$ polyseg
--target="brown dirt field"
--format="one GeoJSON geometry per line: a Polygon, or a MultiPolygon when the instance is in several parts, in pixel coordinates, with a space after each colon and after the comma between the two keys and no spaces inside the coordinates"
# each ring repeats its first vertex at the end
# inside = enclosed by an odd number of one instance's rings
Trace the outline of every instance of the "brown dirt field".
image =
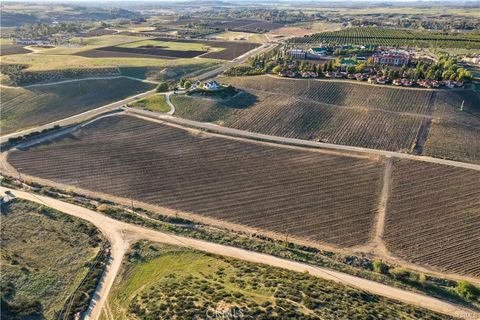
{"type": "Polygon", "coordinates": [[[406,160],[397,161],[394,164],[391,195],[389,200],[385,225],[384,239],[387,247],[392,253],[404,259],[421,265],[435,268],[441,271],[470,275],[478,277],[480,273],[480,172],[466,169],[406,160]]]}
{"type": "Polygon", "coordinates": [[[202,133],[196,133],[127,116],[115,116],[99,120],[79,131],[51,143],[21,151],[12,152],[9,156],[10,163],[29,175],[76,186],[81,188],[110,194],[172,209],[201,215],[268,231],[286,233],[297,238],[338,246],[350,247],[367,243],[372,238],[379,195],[382,183],[384,162],[312,152],[308,150],[269,146],[257,143],[222,138],[202,133]]]}
{"type": "Polygon", "coordinates": [[[0,49],[0,56],[12,55],[19,54],[24,54],[32,52],[32,51],[27,49],[20,45],[10,44],[12,45],[2,45],[0,49]]]}

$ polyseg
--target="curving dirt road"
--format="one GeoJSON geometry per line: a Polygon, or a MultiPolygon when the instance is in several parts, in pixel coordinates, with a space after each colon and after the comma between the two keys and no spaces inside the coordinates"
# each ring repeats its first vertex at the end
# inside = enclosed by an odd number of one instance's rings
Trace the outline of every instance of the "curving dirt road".
{"type": "Polygon", "coordinates": [[[98,319],[105,304],[107,296],[113,284],[115,278],[120,268],[123,257],[130,243],[141,239],[192,248],[198,250],[239,259],[256,263],[260,263],[299,272],[307,272],[317,277],[355,287],[379,295],[446,314],[467,319],[476,319],[480,317],[480,313],[431,297],[389,286],[343,273],[275,257],[270,255],[253,252],[242,249],[184,237],[176,236],[115,220],[97,212],[52,198],[21,191],[0,187],[0,193],[3,194],[7,191],[17,197],[45,205],[68,214],[84,219],[99,228],[111,244],[112,254],[110,262],[95,293],[85,317],[87,319],[98,319]]]}

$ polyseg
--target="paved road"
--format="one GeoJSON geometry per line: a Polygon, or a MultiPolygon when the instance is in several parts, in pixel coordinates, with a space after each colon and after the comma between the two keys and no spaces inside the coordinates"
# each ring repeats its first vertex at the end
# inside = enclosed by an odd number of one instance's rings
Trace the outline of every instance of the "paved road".
{"type": "Polygon", "coordinates": [[[266,43],[240,56],[233,60],[223,64],[220,67],[210,71],[205,72],[200,75],[192,78],[194,80],[198,80],[203,81],[214,77],[222,73],[226,70],[232,67],[243,63],[251,56],[269,50],[279,44],[273,43],[266,43]]]}
{"type": "Polygon", "coordinates": [[[420,161],[446,165],[480,171],[480,165],[473,164],[424,156],[420,156],[397,152],[374,149],[344,145],[340,145],[313,141],[275,136],[224,127],[211,123],[201,122],[180,118],[169,115],[152,112],[144,110],[139,110],[125,107],[125,111],[130,114],[139,116],[144,119],[159,120],[194,128],[225,135],[254,140],[270,142],[280,144],[328,149],[374,155],[420,161]]]}
{"type": "Polygon", "coordinates": [[[106,237],[110,241],[112,248],[112,256],[108,267],[102,278],[87,312],[86,319],[98,319],[117,274],[120,268],[122,259],[130,243],[142,239],[196,249],[202,251],[252,262],[265,264],[298,272],[307,272],[315,276],[365,290],[372,293],[407,303],[423,307],[435,311],[468,319],[476,319],[480,314],[465,308],[435,298],[389,286],[329,269],[321,268],[268,255],[237,248],[169,234],[115,220],[97,212],[52,198],[21,191],[0,187],[0,193],[4,195],[6,191],[10,191],[14,196],[45,205],[70,215],[81,218],[95,225],[106,237]]]}

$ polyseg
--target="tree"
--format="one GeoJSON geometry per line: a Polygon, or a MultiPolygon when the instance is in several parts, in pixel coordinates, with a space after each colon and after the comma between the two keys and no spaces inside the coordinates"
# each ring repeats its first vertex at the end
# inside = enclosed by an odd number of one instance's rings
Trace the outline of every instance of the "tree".
{"type": "Polygon", "coordinates": [[[366,63],[358,63],[355,67],[355,72],[360,73],[364,70],[366,65],[364,64],[366,63]]]}
{"type": "Polygon", "coordinates": [[[346,69],[346,71],[350,74],[356,73],[355,72],[356,68],[353,66],[348,66],[346,69]]]}
{"type": "Polygon", "coordinates": [[[192,83],[188,80],[186,80],[183,85],[183,88],[188,89],[192,86],[192,83]]]}
{"type": "Polygon", "coordinates": [[[480,290],[472,284],[467,281],[463,280],[458,282],[456,290],[461,296],[466,298],[470,300],[474,299],[480,295],[480,290]]]}
{"type": "Polygon", "coordinates": [[[169,89],[168,83],[164,81],[160,83],[159,84],[156,89],[157,94],[158,93],[167,92],[169,89]]]}
{"type": "Polygon", "coordinates": [[[188,79],[182,78],[181,78],[179,82],[180,87],[184,87],[184,85],[187,80],[188,79]]]}
{"type": "Polygon", "coordinates": [[[273,74],[274,73],[277,74],[281,72],[282,71],[282,67],[278,65],[276,66],[272,69],[273,74]]]}

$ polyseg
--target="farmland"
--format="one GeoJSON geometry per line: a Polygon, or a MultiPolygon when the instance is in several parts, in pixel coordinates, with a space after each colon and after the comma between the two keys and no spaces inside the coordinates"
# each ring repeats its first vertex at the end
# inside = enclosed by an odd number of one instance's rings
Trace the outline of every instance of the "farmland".
{"type": "MultiPolygon", "coordinates": [[[[28,319],[51,319],[58,318],[54,315],[65,307],[66,301],[88,274],[88,269],[99,252],[103,240],[100,234],[93,226],[82,221],[46,207],[26,201],[16,199],[8,204],[2,206],[2,219],[1,230],[2,252],[1,258],[2,318],[9,319],[19,319],[11,315],[19,316],[23,314],[28,319]]],[[[83,302],[88,302],[87,295],[83,302]]]]}
{"type": "Polygon", "coordinates": [[[135,57],[156,58],[160,59],[165,58],[173,59],[180,58],[193,58],[201,55],[204,58],[210,59],[231,60],[259,46],[257,43],[207,40],[191,40],[160,38],[153,38],[151,39],[114,46],[101,47],[96,49],[77,53],[80,56],[93,58],[104,57],[135,57]],[[207,51],[209,47],[213,51],[207,51]]]}
{"type": "Polygon", "coordinates": [[[27,49],[20,45],[9,44],[5,45],[1,44],[0,56],[14,55],[17,54],[21,54],[30,53],[31,51],[27,49]]]}
{"type": "Polygon", "coordinates": [[[125,78],[117,78],[119,79],[96,80],[80,81],[61,84],[53,86],[42,86],[26,88],[2,88],[1,93],[1,98],[2,102],[1,109],[2,116],[1,121],[1,128],[2,134],[6,134],[61,119],[93,109],[106,104],[149,89],[153,89],[153,85],[125,78]]]}
{"type": "Polygon", "coordinates": [[[308,240],[342,246],[352,246],[365,243],[370,239],[383,175],[383,162],[379,161],[332,155],[305,150],[270,146],[194,133],[165,125],[160,125],[128,116],[114,116],[101,119],[54,143],[25,150],[12,152],[9,156],[9,162],[27,174],[62,183],[66,181],[73,185],[84,189],[106,193],[180,211],[189,212],[266,231],[282,233],[308,240]]]}
{"type": "MultiPolygon", "coordinates": [[[[195,59],[144,54],[147,48],[124,48],[120,46],[130,43],[143,43],[146,38],[133,35],[120,35],[116,34],[84,38],[71,38],[72,46],[59,46],[52,48],[43,48],[35,47],[35,51],[30,54],[18,54],[2,56],[2,65],[22,65],[27,68],[21,71],[30,75],[24,77],[34,79],[40,76],[44,78],[52,73],[61,74],[69,70],[74,70],[78,73],[98,73],[105,69],[121,70],[122,74],[138,77],[163,80],[162,72],[166,69],[177,76],[182,76],[188,73],[217,65],[219,61],[212,59],[195,59]],[[129,52],[131,50],[145,50],[139,53],[129,52]],[[114,51],[102,50],[100,48],[113,48],[114,51]]],[[[180,55],[185,55],[185,50],[176,52],[180,55]]],[[[64,78],[71,78],[71,75],[65,75],[64,78]]],[[[185,44],[179,43],[177,47],[185,44]]],[[[34,83],[30,80],[27,84],[34,83]]]]}
{"type": "Polygon", "coordinates": [[[428,155],[441,158],[454,160],[465,161],[475,163],[480,163],[480,128],[470,127],[442,121],[437,121],[432,123],[427,141],[425,147],[425,154],[428,155]]]}
{"type": "Polygon", "coordinates": [[[143,241],[135,244],[128,254],[119,277],[116,281],[108,301],[113,319],[176,318],[194,319],[204,318],[206,314],[226,314],[255,319],[283,317],[309,319],[338,319],[352,317],[366,318],[370,317],[387,318],[451,319],[445,316],[407,305],[305,274],[204,253],[195,250],[155,244],[143,241]]]}
{"type": "Polygon", "coordinates": [[[407,260],[424,265],[432,266],[444,271],[463,273],[478,277],[480,273],[480,244],[478,231],[480,227],[480,191],[479,186],[480,172],[435,164],[429,164],[402,160],[395,163],[394,167],[391,197],[388,203],[388,210],[385,229],[385,239],[387,247],[395,254],[407,260]]]}
{"type": "Polygon", "coordinates": [[[284,79],[265,76],[252,76],[250,77],[227,77],[220,80],[245,91],[233,99],[227,100],[212,100],[189,96],[173,96],[172,101],[176,108],[175,116],[200,121],[212,122],[229,127],[272,135],[394,151],[411,152],[414,145],[424,117],[433,117],[432,135],[427,141],[427,155],[467,161],[478,161],[476,147],[466,153],[459,150],[467,147],[464,142],[466,138],[470,145],[478,145],[480,124],[480,113],[478,106],[479,95],[475,90],[441,91],[389,88],[348,82],[325,80],[321,81],[284,79]],[[446,126],[454,134],[449,137],[443,138],[438,130],[446,126]],[[459,111],[463,100],[465,109],[459,111]],[[444,152],[439,149],[439,145],[443,145],[444,152]]]}
{"type": "Polygon", "coordinates": [[[203,100],[186,96],[172,96],[172,102],[176,108],[175,115],[193,120],[214,122],[224,126],[261,133],[291,138],[322,141],[332,143],[399,151],[411,149],[421,123],[421,118],[387,113],[376,110],[372,110],[339,108],[324,104],[302,100],[295,97],[287,97],[283,95],[267,94],[252,96],[245,93],[229,101],[203,100]],[[251,107],[250,102],[255,102],[251,107]]]}
{"type": "Polygon", "coordinates": [[[176,107],[175,115],[199,121],[208,121],[239,129],[274,135],[349,145],[397,151],[408,151],[412,148],[424,114],[432,97],[432,92],[423,90],[407,90],[331,81],[317,81],[287,80],[261,76],[259,77],[246,77],[224,78],[223,81],[244,90],[242,94],[234,99],[225,101],[203,100],[197,98],[176,96],[172,97],[172,101],[176,107]]]}
{"type": "Polygon", "coordinates": [[[470,34],[447,34],[423,31],[395,29],[391,29],[372,27],[355,27],[336,31],[324,32],[315,34],[301,38],[295,38],[290,41],[297,43],[301,43],[316,44],[323,43],[345,45],[368,45],[391,46],[431,47],[452,48],[480,49],[480,35],[472,33],[470,34]]]}

